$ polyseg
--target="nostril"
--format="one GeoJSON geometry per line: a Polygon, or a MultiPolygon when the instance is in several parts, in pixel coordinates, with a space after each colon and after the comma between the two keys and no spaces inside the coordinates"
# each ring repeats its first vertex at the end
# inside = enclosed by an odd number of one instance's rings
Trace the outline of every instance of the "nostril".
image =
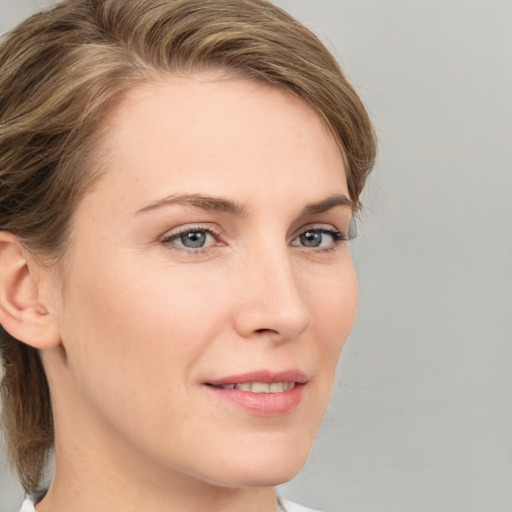
{"type": "Polygon", "coordinates": [[[259,328],[261,329],[256,329],[254,332],[258,334],[274,334],[278,333],[278,331],[273,329],[265,328],[259,328]]]}

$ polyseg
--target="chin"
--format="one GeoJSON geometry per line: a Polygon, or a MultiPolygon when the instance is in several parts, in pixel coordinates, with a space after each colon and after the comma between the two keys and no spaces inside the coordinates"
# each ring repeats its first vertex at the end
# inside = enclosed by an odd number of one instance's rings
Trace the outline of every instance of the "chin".
{"type": "Polygon", "coordinates": [[[285,461],[281,461],[273,467],[267,467],[264,471],[259,474],[251,474],[246,477],[243,482],[240,482],[239,487],[274,487],[285,483],[293,479],[300,471],[304,465],[305,461],[301,462],[300,464],[291,466],[285,461]]]}
{"type": "Polygon", "coordinates": [[[247,467],[242,468],[229,474],[219,475],[215,479],[209,482],[217,486],[232,488],[253,488],[274,487],[285,483],[291,480],[297,475],[304,465],[305,461],[298,464],[290,464],[289,461],[280,461],[267,465],[263,468],[247,467]]]}
{"type": "Polygon", "coordinates": [[[278,447],[269,442],[269,445],[248,451],[239,450],[235,448],[229,458],[214,472],[216,478],[211,483],[225,487],[241,488],[254,487],[273,487],[289,481],[299,473],[308,458],[311,445],[298,447],[291,444],[278,447]]]}

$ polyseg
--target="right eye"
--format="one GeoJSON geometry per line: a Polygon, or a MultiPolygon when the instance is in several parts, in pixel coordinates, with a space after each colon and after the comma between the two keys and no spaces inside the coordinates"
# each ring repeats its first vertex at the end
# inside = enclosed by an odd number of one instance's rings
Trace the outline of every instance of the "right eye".
{"type": "Polygon", "coordinates": [[[206,249],[216,243],[215,235],[211,230],[203,228],[188,228],[178,232],[169,234],[163,238],[162,242],[167,245],[176,246],[177,251],[182,249],[188,252],[201,252],[201,249],[206,249]]]}

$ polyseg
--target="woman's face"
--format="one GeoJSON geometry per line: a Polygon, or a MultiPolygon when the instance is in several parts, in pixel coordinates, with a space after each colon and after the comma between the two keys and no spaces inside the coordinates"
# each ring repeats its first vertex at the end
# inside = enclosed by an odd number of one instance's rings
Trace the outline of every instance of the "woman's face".
{"type": "Polygon", "coordinates": [[[101,153],[107,153],[107,172],[86,195],[74,215],[66,282],[56,314],[66,363],[59,369],[48,367],[55,394],[57,431],[102,460],[121,458],[121,468],[134,466],[191,476],[200,481],[227,486],[269,486],[290,479],[304,464],[330,396],[339,353],[352,325],[356,311],[357,285],[346,241],[351,215],[343,163],[338,147],[316,114],[293,96],[251,81],[200,74],[145,86],[132,91],[108,123],[101,153]]]}

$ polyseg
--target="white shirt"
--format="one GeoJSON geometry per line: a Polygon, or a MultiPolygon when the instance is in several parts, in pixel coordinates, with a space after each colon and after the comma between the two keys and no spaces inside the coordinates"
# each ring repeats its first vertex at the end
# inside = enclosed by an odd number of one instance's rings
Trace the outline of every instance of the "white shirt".
{"type": "Polygon", "coordinates": [[[284,499],[281,499],[282,503],[286,511],[287,512],[320,512],[320,511],[307,508],[295,503],[289,501],[284,499]]]}

